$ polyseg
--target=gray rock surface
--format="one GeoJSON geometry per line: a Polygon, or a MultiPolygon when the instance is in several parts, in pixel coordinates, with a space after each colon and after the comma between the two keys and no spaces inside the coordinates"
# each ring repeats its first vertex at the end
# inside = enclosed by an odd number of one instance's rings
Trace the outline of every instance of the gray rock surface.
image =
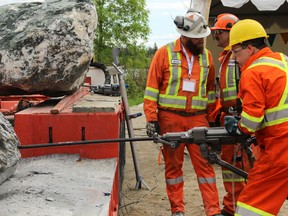
{"type": "Polygon", "coordinates": [[[1,184],[13,174],[16,170],[17,162],[19,161],[20,157],[20,152],[17,147],[20,143],[12,126],[8,120],[4,117],[2,113],[0,113],[0,184],[1,184]]]}
{"type": "Polygon", "coordinates": [[[23,94],[31,94],[38,93],[50,96],[57,96],[70,94],[77,90],[82,84],[85,78],[93,52],[93,41],[97,24],[97,15],[95,5],[89,0],[47,0],[44,2],[3,5],[0,10],[0,95],[23,94]]]}
{"type": "Polygon", "coordinates": [[[94,160],[85,158],[79,159],[79,155],[49,155],[45,156],[30,158],[23,158],[20,160],[15,174],[0,186],[0,198],[1,202],[0,215],[3,216],[105,216],[109,215],[108,213],[111,196],[110,196],[113,184],[117,161],[115,158],[94,160]]]}

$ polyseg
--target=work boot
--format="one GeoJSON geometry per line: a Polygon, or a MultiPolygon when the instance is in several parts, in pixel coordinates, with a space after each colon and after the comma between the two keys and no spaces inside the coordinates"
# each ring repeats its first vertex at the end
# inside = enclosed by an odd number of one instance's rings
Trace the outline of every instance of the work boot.
{"type": "Polygon", "coordinates": [[[172,213],[172,216],[182,216],[186,215],[182,212],[175,212],[177,213],[172,213]]]}
{"type": "Polygon", "coordinates": [[[221,212],[222,215],[225,216],[232,216],[234,215],[229,213],[224,209],[222,209],[221,212]]]}

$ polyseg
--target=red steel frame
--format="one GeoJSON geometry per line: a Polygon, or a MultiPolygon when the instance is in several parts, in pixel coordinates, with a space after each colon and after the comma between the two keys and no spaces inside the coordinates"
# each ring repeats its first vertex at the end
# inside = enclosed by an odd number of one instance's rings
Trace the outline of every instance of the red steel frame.
{"type": "MultiPolygon", "coordinates": [[[[82,89],[74,94],[64,98],[55,106],[52,105],[31,107],[22,111],[18,112],[14,115],[14,128],[22,146],[28,145],[55,142],[76,141],[119,138],[120,130],[120,123],[123,119],[123,110],[121,106],[114,112],[72,112],[71,105],[89,92],[87,89],[82,89]]],[[[111,195],[109,210],[109,216],[116,215],[118,214],[119,195],[119,173],[118,169],[119,149],[119,143],[105,143],[105,144],[65,146],[61,147],[54,147],[21,149],[21,156],[22,158],[53,154],[79,154],[81,158],[99,159],[110,158],[117,158],[116,168],[111,195]]]]}
{"type": "Polygon", "coordinates": [[[41,95],[36,94],[34,95],[18,95],[4,96],[0,96],[0,112],[4,114],[5,115],[12,115],[16,113],[17,112],[16,108],[17,110],[18,103],[22,100],[24,100],[34,105],[36,105],[48,99],[49,99],[49,97],[41,95]]]}

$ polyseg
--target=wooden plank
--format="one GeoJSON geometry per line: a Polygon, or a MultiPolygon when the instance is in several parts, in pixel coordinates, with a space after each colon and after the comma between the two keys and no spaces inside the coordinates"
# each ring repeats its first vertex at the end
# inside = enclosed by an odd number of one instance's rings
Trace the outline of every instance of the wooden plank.
{"type": "Polygon", "coordinates": [[[89,92],[90,92],[90,89],[86,87],[81,87],[81,88],[76,91],[76,92],[71,95],[68,95],[63,98],[57,105],[53,107],[50,111],[51,114],[58,114],[63,110],[69,106],[74,103],[85,95],[89,92]]]}

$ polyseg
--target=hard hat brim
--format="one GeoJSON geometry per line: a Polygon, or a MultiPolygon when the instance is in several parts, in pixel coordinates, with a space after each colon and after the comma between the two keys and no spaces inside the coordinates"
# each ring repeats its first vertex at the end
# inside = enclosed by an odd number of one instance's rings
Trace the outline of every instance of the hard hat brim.
{"type": "MultiPolygon", "coordinates": [[[[226,50],[230,50],[233,48],[231,47],[237,44],[229,44],[228,46],[223,49],[226,50]]],[[[265,39],[269,38],[269,35],[266,36],[262,38],[267,38],[265,39]]],[[[251,39],[250,40],[259,38],[257,37],[251,39]]],[[[246,41],[242,41],[240,44],[244,42],[246,41]]]]}
{"type": "Polygon", "coordinates": [[[223,49],[226,50],[224,51],[231,50],[232,46],[229,45],[223,49]]]}
{"type": "Polygon", "coordinates": [[[195,35],[197,34],[191,34],[191,32],[182,30],[182,29],[176,27],[176,31],[180,34],[186,37],[191,38],[203,38],[209,36],[211,33],[211,31],[209,27],[207,27],[206,31],[203,33],[195,35]]]}
{"type": "Polygon", "coordinates": [[[218,27],[211,27],[209,28],[213,31],[214,30],[220,30],[220,28],[218,27]]]}

